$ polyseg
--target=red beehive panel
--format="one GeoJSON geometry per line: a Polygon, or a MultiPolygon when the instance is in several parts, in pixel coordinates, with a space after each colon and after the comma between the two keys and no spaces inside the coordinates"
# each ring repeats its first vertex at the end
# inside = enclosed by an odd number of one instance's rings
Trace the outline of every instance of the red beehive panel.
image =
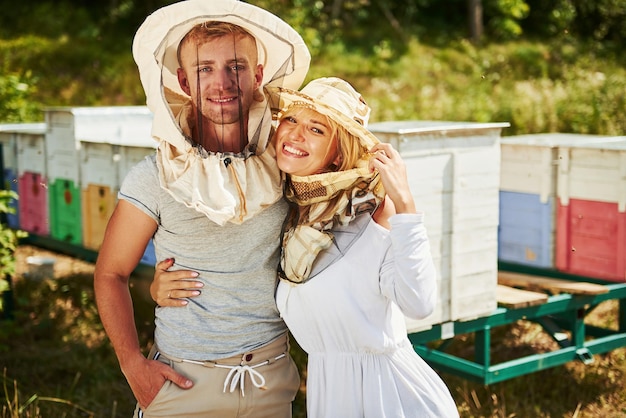
{"type": "Polygon", "coordinates": [[[26,171],[18,178],[18,192],[19,196],[18,205],[19,209],[20,229],[39,235],[49,235],[49,227],[47,207],[47,196],[48,194],[46,181],[41,173],[35,173],[26,171]]]}
{"type": "Polygon", "coordinates": [[[576,199],[570,199],[569,205],[559,204],[557,216],[558,220],[557,233],[557,269],[569,273],[613,281],[626,281],[626,212],[619,212],[617,203],[602,202],[576,199]]]}

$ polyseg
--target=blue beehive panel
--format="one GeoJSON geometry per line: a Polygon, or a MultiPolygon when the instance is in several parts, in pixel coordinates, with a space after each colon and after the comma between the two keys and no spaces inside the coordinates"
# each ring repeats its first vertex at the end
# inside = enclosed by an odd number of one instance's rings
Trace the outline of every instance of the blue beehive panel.
{"type": "Polygon", "coordinates": [[[152,240],[150,240],[146,249],[140,261],[141,264],[144,264],[150,266],[155,266],[157,262],[156,258],[154,245],[152,240]]]}
{"type": "Polygon", "coordinates": [[[555,229],[554,197],[550,197],[547,202],[542,203],[539,194],[500,191],[500,209],[498,235],[498,259],[502,261],[545,268],[554,268],[555,229]]]}
{"type": "MultiPolygon", "coordinates": [[[[18,194],[18,188],[17,173],[15,169],[9,169],[5,168],[4,173],[4,183],[3,190],[11,190],[18,194]]],[[[19,209],[17,200],[12,199],[9,203],[9,207],[13,208],[13,213],[6,213],[7,224],[10,228],[19,229],[19,209]]]]}

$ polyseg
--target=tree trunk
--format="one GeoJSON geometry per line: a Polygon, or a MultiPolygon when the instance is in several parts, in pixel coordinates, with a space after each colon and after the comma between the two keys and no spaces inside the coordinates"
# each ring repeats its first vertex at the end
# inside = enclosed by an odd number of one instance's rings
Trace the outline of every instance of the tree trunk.
{"type": "Polygon", "coordinates": [[[482,0],[468,0],[469,21],[470,35],[470,39],[475,43],[479,43],[482,37],[483,31],[483,19],[482,0]]]}

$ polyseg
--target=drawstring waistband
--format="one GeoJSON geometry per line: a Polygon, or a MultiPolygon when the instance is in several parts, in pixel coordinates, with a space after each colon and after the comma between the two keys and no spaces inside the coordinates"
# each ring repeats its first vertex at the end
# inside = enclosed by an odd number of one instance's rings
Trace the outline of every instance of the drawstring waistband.
{"type": "Polygon", "coordinates": [[[249,373],[252,384],[256,387],[262,390],[266,390],[265,383],[265,379],[261,373],[255,369],[271,364],[278,360],[286,357],[287,353],[284,352],[275,357],[263,361],[257,364],[253,365],[244,364],[245,354],[242,358],[241,364],[237,365],[232,365],[222,364],[212,361],[200,361],[177,358],[157,352],[154,358],[157,359],[161,355],[173,361],[178,362],[193,364],[205,367],[230,369],[225,379],[223,389],[224,394],[228,386],[231,393],[239,386],[242,397],[245,397],[244,388],[245,374],[249,373]]]}

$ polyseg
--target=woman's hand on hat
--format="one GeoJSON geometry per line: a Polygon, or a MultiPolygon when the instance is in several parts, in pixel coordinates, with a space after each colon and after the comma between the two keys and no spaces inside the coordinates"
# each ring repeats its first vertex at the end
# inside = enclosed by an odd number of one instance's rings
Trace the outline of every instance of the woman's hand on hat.
{"type": "Polygon", "coordinates": [[[379,143],[370,149],[371,157],[369,163],[370,170],[376,170],[380,173],[383,186],[387,195],[392,201],[395,207],[396,213],[416,213],[415,203],[409,186],[405,163],[399,153],[395,150],[391,144],[385,143],[379,143]]]}
{"type": "Polygon", "coordinates": [[[203,282],[194,279],[198,277],[198,273],[190,270],[184,270],[168,271],[175,263],[174,258],[168,258],[158,263],[155,268],[155,272],[153,280],[150,286],[150,294],[153,300],[161,307],[181,307],[188,304],[187,298],[191,298],[200,295],[199,288],[203,287],[203,282]]]}

